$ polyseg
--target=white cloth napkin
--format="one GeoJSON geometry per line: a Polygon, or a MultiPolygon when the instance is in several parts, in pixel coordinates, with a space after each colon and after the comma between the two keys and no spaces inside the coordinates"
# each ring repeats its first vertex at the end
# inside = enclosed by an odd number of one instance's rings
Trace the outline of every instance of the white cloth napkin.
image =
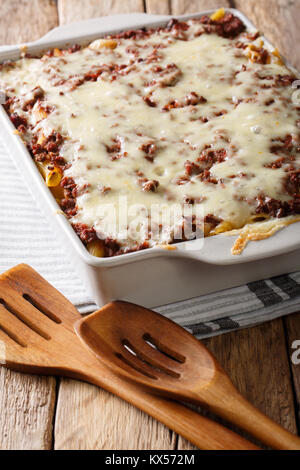
{"type": "MultiPolygon", "coordinates": [[[[71,261],[60,247],[49,227],[45,218],[38,208],[25,183],[8,154],[0,140],[0,273],[20,263],[27,263],[35,269],[68,298],[78,309],[82,313],[91,312],[97,308],[93,301],[88,295],[82,283],[76,274],[71,261]]],[[[255,325],[300,310],[300,272],[254,283],[243,286],[160,307],[156,310],[177,322],[191,331],[196,337],[201,338],[212,336],[230,331],[255,325]]]]}

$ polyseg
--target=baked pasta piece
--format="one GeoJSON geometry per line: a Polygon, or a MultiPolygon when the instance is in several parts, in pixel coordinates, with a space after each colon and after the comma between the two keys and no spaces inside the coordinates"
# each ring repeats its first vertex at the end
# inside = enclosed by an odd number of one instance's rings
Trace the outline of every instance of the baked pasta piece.
{"type": "Polygon", "coordinates": [[[31,154],[47,184],[78,235],[93,255],[103,257],[113,256],[190,238],[183,230],[189,223],[197,234],[210,236],[242,229],[233,253],[240,253],[248,240],[266,238],[280,228],[299,219],[300,211],[300,105],[293,102],[295,74],[285,66],[278,51],[268,49],[258,32],[248,31],[240,19],[222,9],[212,16],[183,22],[173,20],[164,28],[128,31],[109,37],[97,39],[86,47],[76,46],[63,50],[56,48],[39,57],[24,55],[20,60],[2,64],[0,71],[0,88],[6,95],[5,108],[31,154]],[[191,209],[188,216],[183,210],[186,205],[191,209]],[[167,223],[163,217],[166,213],[170,216],[167,223]]]}

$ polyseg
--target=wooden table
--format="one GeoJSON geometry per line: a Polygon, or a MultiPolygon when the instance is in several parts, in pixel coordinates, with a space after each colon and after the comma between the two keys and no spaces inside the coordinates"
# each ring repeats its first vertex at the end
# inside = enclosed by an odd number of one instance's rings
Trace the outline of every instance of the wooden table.
{"type": "MultiPolygon", "coordinates": [[[[0,368],[0,449],[143,449],[180,450],[193,449],[192,445],[151,418],[119,399],[95,387],[71,380],[30,376],[11,372],[0,368]]],[[[0,44],[6,44],[35,40],[57,25],[103,15],[138,11],[163,14],[184,14],[220,6],[235,6],[247,14],[292,63],[300,68],[300,0],[102,0],[0,0],[0,44]]],[[[300,313],[254,328],[229,334],[206,341],[208,348],[213,351],[242,393],[260,409],[293,433],[300,431],[300,366],[293,365],[291,359],[293,342],[300,339],[300,313]]]]}

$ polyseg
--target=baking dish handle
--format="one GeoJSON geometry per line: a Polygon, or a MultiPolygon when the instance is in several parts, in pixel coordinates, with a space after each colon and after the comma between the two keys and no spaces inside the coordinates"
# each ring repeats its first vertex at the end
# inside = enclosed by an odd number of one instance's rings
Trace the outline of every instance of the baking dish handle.
{"type": "Polygon", "coordinates": [[[296,222],[279,231],[270,238],[262,240],[249,242],[242,253],[233,255],[232,250],[238,235],[221,234],[213,237],[203,238],[173,245],[174,250],[166,251],[169,255],[174,255],[180,257],[199,261],[210,264],[221,265],[234,265],[253,261],[257,261],[298,251],[300,248],[300,222],[296,222]]]}
{"type": "MultiPolygon", "coordinates": [[[[142,13],[129,13],[127,14],[113,15],[109,16],[94,18],[77,22],[62,25],[54,28],[41,38],[33,42],[24,44],[26,47],[47,44],[52,41],[64,41],[71,40],[74,36],[74,32],[76,32],[76,36],[88,37],[86,31],[89,31],[88,36],[92,36],[98,34],[100,30],[102,35],[106,34],[116,30],[128,29],[129,27],[136,28],[139,23],[144,26],[150,25],[158,21],[166,22],[171,16],[161,15],[154,15],[142,13]]],[[[5,45],[0,47],[0,52],[12,50],[16,48],[16,45],[5,45]]]]}

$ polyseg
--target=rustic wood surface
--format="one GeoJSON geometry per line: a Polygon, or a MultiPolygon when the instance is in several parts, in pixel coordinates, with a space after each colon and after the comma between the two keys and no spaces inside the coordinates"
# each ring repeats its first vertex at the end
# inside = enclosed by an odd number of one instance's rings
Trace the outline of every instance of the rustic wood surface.
{"type": "Polygon", "coordinates": [[[170,14],[171,10],[171,0],[163,0],[165,1],[157,0],[145,0],[145,5],[147,13],[156,14],[162,14],[160,15],[166,14],[170,14]]]}
{"type": "Polygon", "coordinates": [[[212,9],[226,6],[230,8],[230,0],[191,0],[193,1],[187,0],[171,0],[171,13],[176,15],[183,14],[193,13],[206,10],[208,9],[212,9]]]}
{"type": "Polygon", "coordinates": [[[236,9],[237,7],[250,18],[260,31],[263,31],[266,36],[274,45],[278,47],[294,66],[300,66],[300,60],[299,36],[300,24],[300,0],[235,0],[236,9]]]}
{"type": "MultiPolygon", "coordinates": [[[[146,415],[111,395],[95,387],[70,380],[38,377],[18,374],[0,368],[0,449],[178,449],[194,449],[189,443],[146,415]]],[[[189,13],[218,6],[236,6],[248,16],[284,54],[292,63],[300,68],[300,49],[296,46],[300,39],[300,9],[299,0],[117,0],[0,0],[0,44],[18,43],[36,39],[57,25],[92,17],[134,11],[145,11],[156,14],[178,14],[189,13]]],[[[294,433],[300,430],[300,366],[291,363],[293,341],[300,340],[300,313],[258,327],[206,340],[207,347],[214,353],[239,389],[254,404],[273,419],[294,433]]]]}
{"type": "Polygon", "coordinates": [[[63,379],[60,386],[57,406],[55,430],[55,449],[65,450],[76,449],[84,450],[89,449],[117,449],[121,450],[136,449],[157,450],[155,449],[167,450],[176,448],[176,434],[155,420],[118,398],[96,387],[71,380],[63,379]]]}
{"type": "Polygon", "coordinates": [[[89,0],[85,1],[77,0],[58,0],[58,4],[59,20],[61,24],[96,17],[120,13],[140,12],[144,12],[144,4],[143,0],[89,0]]]}
{"type": "MultiPolygon", "coordinates": [[[[286,345],[289,356],[292,357],[296,352],[295,347],[299,351],[300,343],[300,315],[298,314],[291,316],[284,319],[284,324],[286,336],[286,345]],[[293,346],[297,341],[297,345],[293,347],[293,346]]],[[[300,428],[300,366],[299,361],[300,355],[298,354],[296,358],[298,361],[298,365],[293,363],[292,361],[290,362],[294,395],[294,402],[296,414],[296,418],[298,425],[298,433],[300,428]]]]}
{"type": "Polygon", "coordinates": [[[54,413],[56,398],[56,379],[52,377],[40,377],[21,374],[0,368],[0,407],[1,411],[0,424],[0,450],[9,449],[17,450],[21,449],[28,450],[48,450],[52,448],[53,440],[53,427],[54,413]]]}
{"type": "Polygon", "coordinates": [[[55,0],[0,0],[0,44],[10,44],[22,42],[33,41],[39,38],[58,25],[58,18],[57,5],[55,0]]]}

